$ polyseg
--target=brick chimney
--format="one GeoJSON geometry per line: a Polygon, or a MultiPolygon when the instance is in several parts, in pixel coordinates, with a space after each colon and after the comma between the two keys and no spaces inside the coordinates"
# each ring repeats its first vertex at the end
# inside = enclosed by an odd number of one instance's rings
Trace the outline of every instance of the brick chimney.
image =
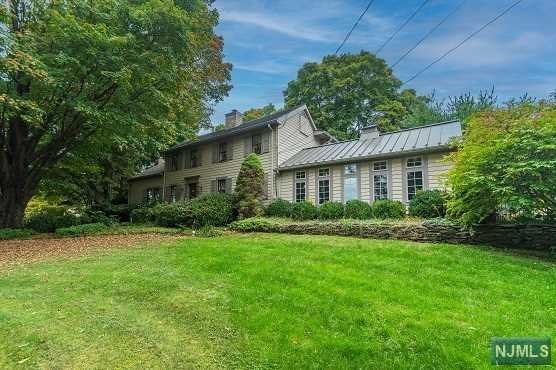
{"type": "Polygon", "coordinates": [[[377,124],[373,124],[368,126],[361,129],[360,140],[371,140],[379,137],[380,133],[377,124]]]}
{"type": "Polygon", "coordinates": [[[225,114],[225,128],[227,129],[235,127],[242,124],[242,113],[237,110],[233,109],[230,113],[225,114]]]}

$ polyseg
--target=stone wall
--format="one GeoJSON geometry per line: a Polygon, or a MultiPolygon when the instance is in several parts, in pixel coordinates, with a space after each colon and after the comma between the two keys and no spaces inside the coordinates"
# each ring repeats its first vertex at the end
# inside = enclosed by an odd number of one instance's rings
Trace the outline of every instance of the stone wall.
{"type": "Polygon", "coordinates": [[[236,222],[230,226],[234,230],[244,232],[272,232],[297,234],[355,236],[367,238],[408,240],[422,242],[435,242],[475,244],[488,245],[503,248],[524,249],[540,251],[554,251],[556,247],[556,225],[483,225],[472,230],[468,230],[456,225],[427,223],[419,224],[374,224],[363,222],[278,222],[266,219],[249,219],[236,222]]]}

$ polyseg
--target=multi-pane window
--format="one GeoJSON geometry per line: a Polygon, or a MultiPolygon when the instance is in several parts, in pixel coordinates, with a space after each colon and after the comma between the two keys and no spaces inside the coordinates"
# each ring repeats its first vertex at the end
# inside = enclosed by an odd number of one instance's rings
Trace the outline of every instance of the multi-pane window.
{"type": "Polygon", "coordinates": [[[196,198],[198,195],[198,183],[196,182],[192,182],[194,183],[190,183],[186,186],[188,186],[188,198],[191,199],[196,198]]]}
{"type": "Polygon", "coordinates": [[[170,202],[175,203],[177,200],[177,186],[173,185],[169,187],[169,193],[168,198],[170,202]]]}
{"type": "Polygon", "coordinates": [[[178,168],[178,156],[175,154],[168,156],[168,162],[167,169],[170,171],[176,171],[178,168]]]}
{"type": "Polygon", "coordinates": [[[343,198],[344,202],[354,199],[358,199],[358,189],[357,168],[357,164],[349,164],[344,166],[344,170],[343,193],[343,198]]]}
{"type": "Polygon", "coordinates": [[[318,204],[322,204],[325,202],[330,200],[330,172],[328,168],[318,169],[318,204]]]}
{"type": "Polygon", "coordinates": [[[218,179],[217,182],[217,192],[220,193],[226,193],[226,187],[227,183],[226,179],[218,179]]]}
{"type": "Polygon", "coordinates": [[[228,155],[228,146],[226,142],[218,144],[218,161],[221,162],[227,161],[228,155]]]}
{"type": "Polygon", "coordinates": [[[305,201],[306,197],[306,175],[305,171],[296,171],[295,174],[295,201],[297,202],[301,202],[305,201]]]}
{"type": "Polygon", "coordinates": [[[262,152],[262,137],[259,133],[258,135],[253,135],[252,138],[252,152],[257,154],[261,154],[262,152]]]}
{"type": "Polygon", "coordinates": [[[379,161],[373,163],[373,200],[388,199],[388,165],[387,161],[379,161]]]}
{"type": "Polygon", "coordinates": [[[190,154],[190,164],[191,168],[197,167],[199,165],[198,160],[198,149],[191,149],[190,154]]]}
{"type": "Polygon", "coordinates": [[[148,202],[152,202],[160,200],[160,188],[149,188],[146,190],[145,197],[145,201],[148,202]]]}
{"type": "Polygon", "coordinates": [[[406,163],[407,185],[407,201],[411,200],[418,192],[423,190],[423,178],[422,161],[421,157],[416,157],[407,159],[406,163]]]}

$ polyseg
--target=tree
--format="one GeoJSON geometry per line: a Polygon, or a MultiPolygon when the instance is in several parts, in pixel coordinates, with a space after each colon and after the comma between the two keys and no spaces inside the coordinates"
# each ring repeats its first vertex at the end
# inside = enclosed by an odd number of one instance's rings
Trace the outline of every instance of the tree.
{"type": "Polygon", "coordinates": [[[285,104],[287,108],[302,104],[306,104],[319,128],[329,131],[333,135],[341,139],[353,138],[357,136],[361,128],[376,122],[379,117],[387,117],[388,129],[397,128],[396,124],[392,125],[393,119],[403,118],[404,111],[401,107],[411,92],[402,97],[398,90],[402,84],[393,74],[392,70],[386,65],[385,61],[366,51],[362,51],[358,54],[329,55],[323,58],[322,63],[306,63],[298,72],[297,79],[288,83],[287,88],[284,92],[285,104]],[[400,102],[401,106],[392,102],[400,102]]]}
{"type": "MultiPolygon", "coordinates": [[[[494,87],[490,90],[480,91],[478,95],[474,97],[471,93],[467,93],[457,96],[451,96],[446,100],[437,101],[434,90],[430,95],[413,100],[409,106],[408,113],[402,121],[401,126],[405,128],[416,127],[427,124],[451,120],[458,120],[465,125],[470,117],[475,113],[495,109],[497,102],[497,97],[494,93],[494,87]]],[[[525,95],[525,100],[521,97],[520,103],[528,99],[525,95]]]]}
{"type": "Polygon", "coordinates": [[[463,140],[459,146],[459,150],[451,156],[455,166],[450,170],[448,180],[452,190],[452,196],[448,203],[448,215],[468,225],[480,223],[493,214],[501,212],[519,219],[554,221],[556,216],[556,105],[544,102],[533,104],[527,102],[473,115],[470,120],[463,140]]]}
{"type": "Polygon", "coordinates": [[[241,166],[236,183],[235,191],[238,208],[239,218],[244,218],[263,215],[262,199],[264,192],[264,173],[260,159],[256,154],[252,153],[246,157],[241,166]]]}
{"type": "Polygon", "coordinates": [[[198,125],[208,122],[212,105],[229,92],[230,66],[222,62],[222,40],[213,33],[219,15],[210,8],[208,0],[149,0],[133,2],[122,0],[70,1],[12,0],[0,6],[2,21],[0,72],[3,77],[0,81],[2,112],[0,119],[0,227],[21,227],[25,207],[45,175],[70,155],[86,148],[90,151],[110,151],[111,146],[104,146],[108,140],[117,146],[121,142],[132,143],[131,148],[159,149],[175,141],[178,132],[196,131],[198,125]],[[92,147],[99,142],[102,146],[92,147]]]}
{"type": "Polygon", "coordinates": [[[277,111],[275,107],[272,103],[271,103],[259,108],[251,108],[245,111],[242,116],[244,122],[245,122],[257,119],[271,114],[276,112],[277,111]]]}

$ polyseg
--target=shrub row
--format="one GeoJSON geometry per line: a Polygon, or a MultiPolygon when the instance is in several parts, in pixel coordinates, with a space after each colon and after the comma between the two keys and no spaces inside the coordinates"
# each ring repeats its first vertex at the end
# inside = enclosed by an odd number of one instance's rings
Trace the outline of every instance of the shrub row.
{"type": "Polygon", "coordinates": [[[97,223],[101,223],[109,226],[115,223],[115,219],[107,216],[104,212],[96,210],[86,210],[74,209],[62,206],[50,206],[42,208],[36,212],[25,217],[25,227],[40,233],[52,233],[57,229],[70,227],[84,224],[97,223]]]}
{"type": "Polygon", "coordinates": [[[397,219],[405,217],[405,207],[401,202],[389,200],[379,200],[374,202],[372,206],[365,202],[360,200],[350,200],[345,205],[339,202],[326,202],[318,207],[307,201],[295,203],[291,203],[281,199],[279,199],[267,206],[266,213],[267,216],[276,217],[285,217],[292,218],[296,220],[309,220],[313,219],[332,220],[344,218],[355,219],[369,219],[373,217],[385,219],[388,218],[397,219]]]}
{"type": "Polygon", "coordinates": [[[96,234],[106,230],[110,227],[103,223],[93,223],[89,224],[85,224],[68,227],[56,229],[55,233],[60,236],[83,236],[87,235],[96,234]]]}
{"type": "Polygon", "coordinates": [[[31,237],[34,233],[34,231],[29,229],[13,229],[8,228],[4,229],[0,229],[0,240],[22,239],[25,239],[31,237]]]}
{"type": "Polygon", "coordinates": [[[135,223],[154,223],[160,226],[171,227],[183,227],[224,226],[234,220],[234,203],[232,197],[227,194],[210,193],[191,200],[186,200],[174,203],[160,203],[151,207],[145,206],[134,209],[131,213],[131,220],[135,223]]]}

